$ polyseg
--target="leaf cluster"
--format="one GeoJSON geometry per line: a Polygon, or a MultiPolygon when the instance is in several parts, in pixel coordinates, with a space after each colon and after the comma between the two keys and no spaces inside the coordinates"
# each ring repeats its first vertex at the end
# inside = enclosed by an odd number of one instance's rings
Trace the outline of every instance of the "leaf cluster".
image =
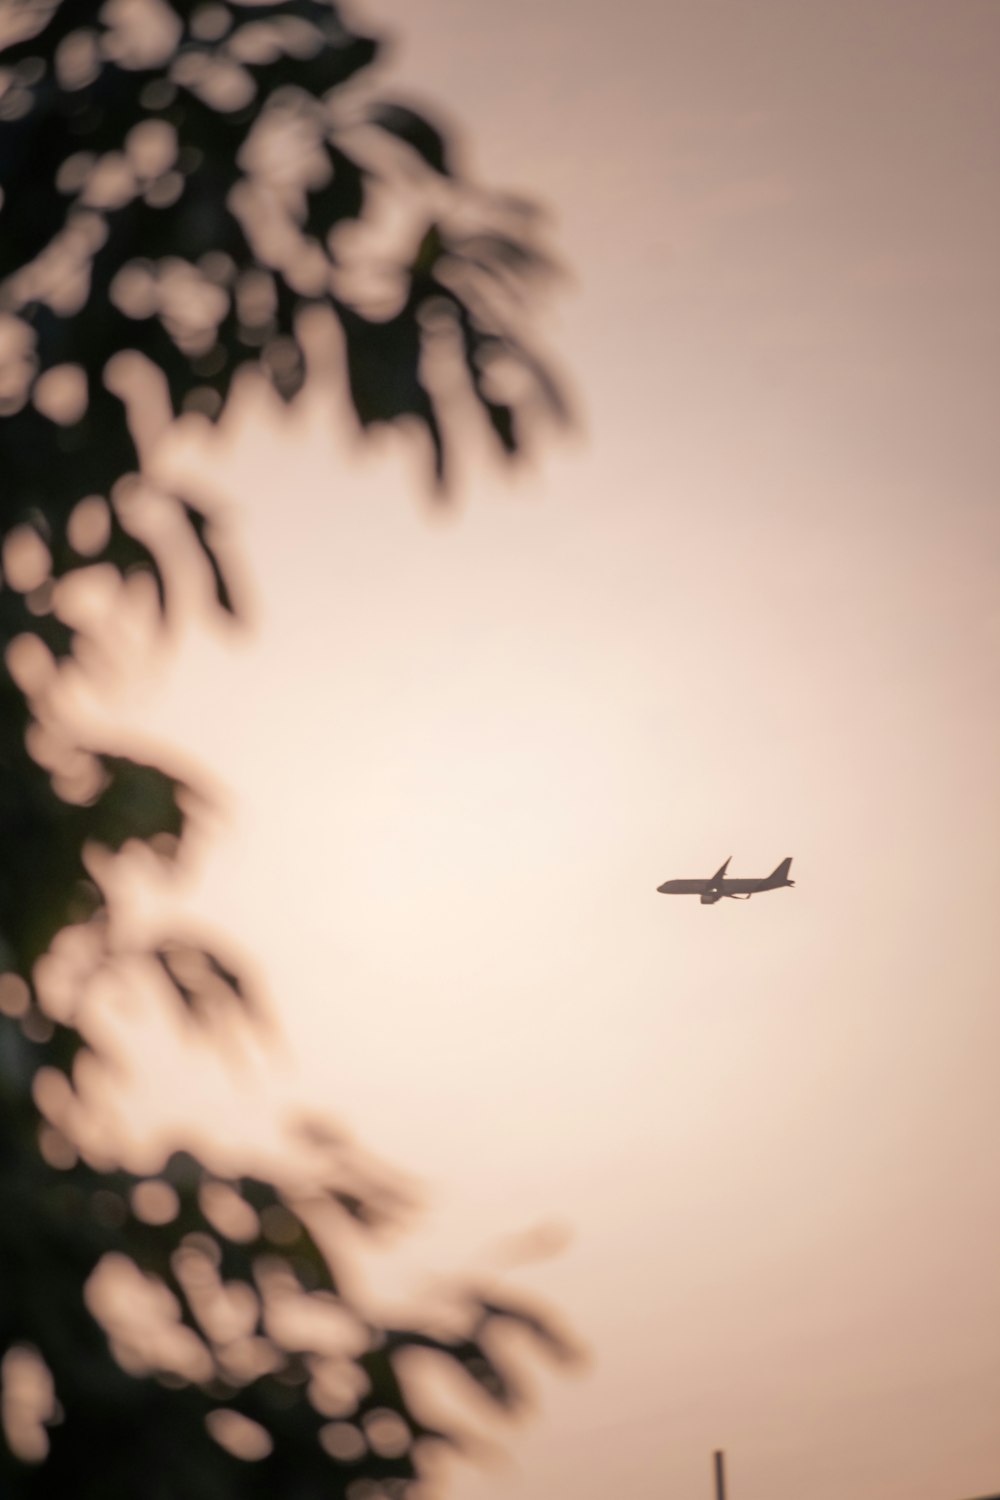
{"type": "MultiPolygon", "coordinates": [[[[81,653],[82,627],[65,605],[67,585],[86,572],[125,586],[137,573],[152,580],[164,618],[171,598],[164,559],[131,524],[129,498],[148,480],[115,372],[123,355],[137,355],[163,377],[172,414],[217,422],[240,378],[262,378],[284,403],[295,398],[308,374],[306,323],[319,312],[344,354],[350,397],[361,427],[408,418],[426,433],[440,483],[450,450],[448,406],[459,381],[507,454],[520,450],[524,422],[537,407],[564,415],[558,389],[522,334],[526,289],[552,266],[532,241],[531,218],[518,203],[484,194],[462,178],[447,134],[409,103],[371,99],[364,84],[380,46],[348,25],[339,5],[316,0],[256,4],[153,0],[12,0],[0,17],[0,939],[0,1492],[13,1498],[69,1494],[82,1500],[227,1500],[231,1497],[407,1497],[430,1450],[457,1438],[428,1426],[415,1411],[403,1369],[414,1350],[443,1359],[503,1408],[517,1402],[517,1382],[496,1353],[495,1327],[518,1320],[561,1356],[566,1347],[533,1315],[469,1295],[460,1333],[380,1326],[362,1313],[336,1271],[333,1247],[287,1184],[248,1178],[221,1183],[204,1163],[178,1153],[153,1183],[83,1155],[67,1121],[93,1047],[79,1008],[54,1016],[39,976],[66,936],[82,938],[92,961],[79,990],[117,963],[101,863],[138,843],[169,861],[185,837],[188,788],[179,774],[79,742],[53,715],[47,689],[81,653]],[[155,1339],[98,1306],[109,1276],[157,1309],[155,1339]],[[291,1334],[281,1310],[294,1303],[304,1315],[291,1334]],[[330,1342],[331,1312],[344,1336],[330,1342]]],[[[249,1002],[239,966],[181,934],[130,958],[139,999],[156,983],[193,1018],[249,1002]]],[[[233,613],[230,583],[203,497],[179,492],[166,498],[209,571],[218,608],[233,613]]],[[[316,1196],[324,1209],[369,1226],[381,1213],[378,1186],[340,1161],[316,1196]]]]}

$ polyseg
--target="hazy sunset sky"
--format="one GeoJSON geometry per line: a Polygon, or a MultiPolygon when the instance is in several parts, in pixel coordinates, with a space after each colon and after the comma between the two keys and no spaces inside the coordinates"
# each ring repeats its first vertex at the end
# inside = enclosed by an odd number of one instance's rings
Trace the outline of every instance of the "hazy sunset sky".
{"type": "MultiPolygon", "coordinates": [[[[386,1296],[420,1292],[421,1278],[499,1265],[507,1237],[543,1226],[556,1251],[508,1276],[555,1308],[589,1351],[585,1369],[538,1379],[539,1411],[504,1437],[505,1467],[455,1467],[450,1500],[698,1500],[711,1494],[710,1451],[727,1449],[731,1500],[957,1500],[1000,1490],[1000,804],[1000,419],[1000,7],[995,0],[507,0],[372,0],[353,14],[398,36],[386,80],[463,128],[469,171],[545,203],[567,276],[540,318],[539,336],[565,370],[581,420],[512,476],[471,452],[446,512],[433,513],[405,435],[359,448],[329,390],[302,400],[285,423],[238,412],[205,464],[228,507],[252,619],[244,633],[197,627],[110,711],[135,732],[175,746],[229,790],[197,870],[169,900],[234,937],[257,962],[285,1038],[272,1099],[321,1106],[418,1182],[427,1206],[408,1234],[373,1255],[370,1275],[386,1296]],[[663,879],[711,873],[731,853],[733,874],[763,874],[791,854],[797,889],[708,908],[655,894],[663,879]]],[[[239,1132],[239,1091],[218,1106],[220,1131],[239,1132]]]]}

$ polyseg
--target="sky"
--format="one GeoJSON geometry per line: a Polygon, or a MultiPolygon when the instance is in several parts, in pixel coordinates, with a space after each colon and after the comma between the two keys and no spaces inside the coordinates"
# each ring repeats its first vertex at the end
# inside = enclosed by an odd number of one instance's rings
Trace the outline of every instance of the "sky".
{"type": "Polygon", "coordinates": [[[210,1089],[216,1136],[235,1150],[266,1113],[324,1109],[417,1184],[421,1213],[365,1259],[371,1294],[392,1301],[425,1295],[439,1277],[495,1274],[554,1309],[587,1353],[570,1375],[531,1362],[536,1411],[504,1432],[491,1463],[455,1465],[450,1500],[710,1496],[712,1449],[726,1449],[731,1500],[955,1500],[1000,1489],[1000,1133],[998,976],[1000,649],[997,379],[1000,374],[999,9],[994,0],[754,0],[511,1],[502,7],[457,0],[372,1],[354,14],[398,35],[385,86],[433,106],[463,132],[469,171],[540,199],[566,275],[537,327],[571,388],[579,422],[509,475],[473,440],[448,510],[429,503],[406,434],[358,444],[336,388],[313,389],[283,421],[249,403],[192,462],[221,495],[249,623],[239,631],[189,626],[125,687],[89,707],[134,743],[170,744],[217,789],[217,807],[183,876],[122,880],[123,896],[150,925],[170,914],[226,933],[254,957],[276,1028],[256,1062],[187,1064],[167,1032],[145,1043],[119,1108],[157,1139],[182,1131],[210,1089]],[[764,874],[792,854],[796,889],[712,907],[655,894],[664,879],[709,874],[731,853],[733,874],[764,874]],[[155,1092],[171,1056],[190,1086],[155,1092]]]}

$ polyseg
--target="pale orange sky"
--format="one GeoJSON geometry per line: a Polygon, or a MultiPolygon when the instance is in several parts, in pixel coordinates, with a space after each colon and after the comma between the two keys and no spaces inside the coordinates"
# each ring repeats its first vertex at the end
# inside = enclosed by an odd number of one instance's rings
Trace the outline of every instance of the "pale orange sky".
{"type": "MultiPolygon", "coordinates": [[[[470,459],[449,515],[435,519],[417,492],[406,440],[391,437],[360,453],[328,392],[314,395],[282,427],[245,410],[201,466],[231,498],[255,619],[245,636],[190,630],[148,684],[112,704],[118,720],[199,760],[232,792],[197,876],[168,900],[235,935],[260,964],[289,1046],[272,1099],[319,1102],[422,1184],[429,1207],[409,1237],[375,1255],[370,1275],[387,1296],[487,1262],[503,1236],[544,1223],[568,1229],[566,1248],[511,1279],[544,1295],[591,1350],[585,1373],[541,1380],[541,1414],[506,1438],[507,1468],[455,1470],[451,1500],[709,1496],[711,1449],[728,1450],[732,1500],[955,1500],[1000,1489],[1000,1128],[998,987],[1000,648],[997,380],[1000,375],[999,8],[990,0],[618,4],[380,0],[357,13],[401,33],[392,77],[466,126],[475,171],[545,201],[572,277],[542,331],[572,378],[584,424],[513,481],[470,459]],[[732,852],[734,873],[764,873],[791,853],[797,889],[711,909],[654,894],[666,877],[711,872],[732,852]]],[[[235,1133],[243,1106],[235,1093],[219,1129],[235,1133]]]]}

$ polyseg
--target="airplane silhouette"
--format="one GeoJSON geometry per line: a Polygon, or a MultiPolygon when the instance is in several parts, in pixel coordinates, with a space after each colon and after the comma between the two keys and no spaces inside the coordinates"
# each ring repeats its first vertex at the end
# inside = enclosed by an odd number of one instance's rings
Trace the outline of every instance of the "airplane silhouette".
{"type": "Polygon", "coordinates": [[[784,887],[792,887],[796,883],[788,877],[793,857],[786,857],[769,876],[758,878],[744,878],[726,877],[726,871],[731,859],[731,855],[713,876],[707,879],[678,879],[666,881],[657,888],[659,893],[672,894],[699,895],[701,904],[713,904],[723,897],[735,899],[749,899],[752,894],[784,887]]]}

